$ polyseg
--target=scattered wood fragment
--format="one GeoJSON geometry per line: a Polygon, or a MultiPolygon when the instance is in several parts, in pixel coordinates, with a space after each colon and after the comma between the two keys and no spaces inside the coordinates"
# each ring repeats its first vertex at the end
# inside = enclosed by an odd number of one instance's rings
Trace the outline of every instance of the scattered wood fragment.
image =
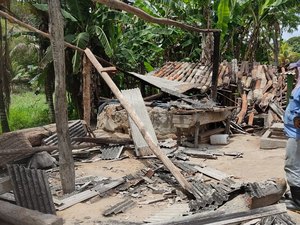
{"type": "Polygon", "coordinates": [[[183,152],[185,154],[190,155],[197,158],[213,159],[217,159],[217,156],[213,154],[209,153],[207,153],[204,151],[199,150],[198,148],[198,150],[188,149],[184,149],[183,152]]]}
{"type": "Polygon", "coordinates": [[[93,190],[87,190],[85,191],[60,200],[61,201],[59,202],[63,204],[55,208],[58,210],[63,210],[72,206],[76,204],[89,199],[98,195],[98,192],[97,192],[93,190]]]}
{"type": "Polygon", "coordinates": [[[205,167],[195,166],[195,170],[196,169],[201,173],[202,173],[207,176],[208,176],[217,180],[222,180],[230,177],[231,176],[224,173],[223,172],[213,168],[209,167],[205,167]]]}

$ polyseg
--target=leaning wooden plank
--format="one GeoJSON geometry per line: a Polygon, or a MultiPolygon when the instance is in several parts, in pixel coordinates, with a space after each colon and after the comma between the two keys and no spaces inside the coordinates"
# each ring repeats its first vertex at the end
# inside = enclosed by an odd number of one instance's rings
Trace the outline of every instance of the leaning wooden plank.
{"type": "Polygon", "coordinates": [[[201,173],[202,173],[207,176],[208,176],[217,180],[222,180],[230,177],[231,176],[224,173],[223,172],[213,168],[209,167],[205,167],[195,166],[195,170],[196,169],[201,173]]]}
{"type": "Polygon", "coordinates": [[[0,195],[8,192],[12,190],[12,186],[11,181],[9,176],[1,178],[0,179],[0,195]]]}
{"type": "Polygon", "coordinates": [[[177,180],[182,187],[186,190],[192,193],[193,191],[192,185],[188,182],[180,172],[180,171],[171,161],[161,150],[153,141],[151,136],[147,130],[146,130],[144,125],[129,102],[126,100],[118,88],[106,72],[101,72],[102,66],[97,60],[88,47],[85,51],[85,53],[107,84],[123,106],[128,113],[131,118],[135,123],[142,134],[145,140],[153,152],[163,163],[167,167],[177,180]]]}
{"type": "Polygon", "coordinates": [[[287,212],[285,204],[278,204],[274,205],[242,212],[238,212],[229,214],[222,214],[218,212],[211,213],[209,216],[205,216],[201,213],[190,216],[183,217],[179,219],[171,221],[160,223],[151,223],[157,225],[200,225],[198,224],[205,225],[223,225],[240,224],[240,223],[259,218],[275,215],[282,214],[287,212]]]}
{"type": "Polygon", "coordinates": [[[73,195],[60,201],[60,202],[64,204],[58,207],[57,206],[57,210],[63,210],[72,206],[76,204],[89,199],[98,195],[98,192],[97,192],[93,190],[86,190],[86,191],[73,195]]]}
{"type": "Polygon", "coordinates": [[[14,225],[21,225],[19,224],[26,225],[60,225],[64,224],[62,218],[60,218],[54,215],[48,214],[44,214],[40,212],[33,210],[28,209],[0,200],[0,222],[4,222],[14,225]]]}

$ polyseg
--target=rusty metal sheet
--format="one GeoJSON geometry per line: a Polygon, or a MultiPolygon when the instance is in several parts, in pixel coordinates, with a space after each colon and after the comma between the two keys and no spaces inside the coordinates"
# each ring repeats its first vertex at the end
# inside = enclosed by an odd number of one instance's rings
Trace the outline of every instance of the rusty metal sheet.
{"type": "MultiPolygon", "coordinates": [[[[136,113],[143,123],[145,127],[145,128],[149,133],[155,145],[159,144],[151,121],[141,94],[140,90],[137,88],[135,89],[125,90],[121,90],[124,96],[130,103],[134,109],[136,113]]],[[[144,139],[141,133],[131,118],[129,116],[129,120],[131,131],[132,137],[135,144],[135,148],[137,156],[146,156],[151,155],[153,154],[148,145],[144,139]]]]}
{"type": "MultiPolygon", "coordinates": [[[[32,147],[29,141],[25,136],[23,133],[18,133],[12,132],[14,133],[7,133],[0,135],[0,151],[3,150],[11,149],[24,148],[30,148],[32,147]]],[[[28,152],[20,154],[4,155],[0,157],[0,167],[4,166],[8,163],[10,163],[27,157],[31,155],[30,149],[28,152]]]]}
{"type": "Polygon", "coordinates": [[[129,199],[125,200],[119,203],[104,211],[103,214],[104,216],[108,216],[112,214],[117,214],[123,212],[124,212],[128,209],[132,207],[136,204],[133,200],[129,199]]]}
{"type": "Polygon", "coordinates": [[[39,211],[48,214],[56,214],[56,213],[46,173],[44,171],[35,169],[29,169],[22,166],[16,165],[8,165],[7,168],[12,181],[13,189],[17,205],[30,209],[39,211]]]}

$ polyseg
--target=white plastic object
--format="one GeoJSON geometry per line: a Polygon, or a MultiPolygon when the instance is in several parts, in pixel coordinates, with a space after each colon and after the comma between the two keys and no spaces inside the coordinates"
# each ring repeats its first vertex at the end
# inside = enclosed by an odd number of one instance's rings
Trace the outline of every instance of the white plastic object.
{"type": "Polygon", "coordinates": [[[216,135],[211,135],[210,138],[210,143],[213,145],[225,145],[229,143],[229,135],[227,134],[214,134],[216,135]]]}

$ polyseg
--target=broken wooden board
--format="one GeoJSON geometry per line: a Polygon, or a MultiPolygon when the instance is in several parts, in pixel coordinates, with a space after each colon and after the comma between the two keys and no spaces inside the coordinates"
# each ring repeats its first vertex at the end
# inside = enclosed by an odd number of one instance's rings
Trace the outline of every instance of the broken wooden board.
{"type": "Polygon", "coordinates": [[[116,180],[114,180],[111,182],[107,184],[100,184],[94,187],[93,190],[96,191],[100,194],[102,194],[116,187],[125,182],[125,179],[124,178],[120,178],[116,180]]]}
{"type": "Polygon", "coordinates": [[[62,199],[58,202],[62,203],[62,205],[55,208],[58,210],[63,210],[72,206],[76,204],[89,199],[98,195],[98,192],[97,192],[93,190],[86,190],[86,191],[73,195],[64,199],[62,199]]]}
{"type": "Polygon", "coordinates": [[[269,129],[263,134],[263,135],[260,139],[260,148],[263,149],[272,149],[281,148],[285,148],[287,143],[287,138],[284,134],[282,135],[275,130],[269,129]]]}
{"type": "Polygon", "coordinates": [[[22,224],[23,225],[62,225],[63,223],[63,219],[51,214],[44,214],[35,210],[31,210],[3,201],[0,200],[0,223],[3,222],[6,224],[18,225],[22,224]]]}
{"type": "Polygon", "coordinates": [[[195,170],[196,169],[201,173],[202,173],[207,176],[215,179],[220,181],[221,180],[225,179],[230,177],[230,175],[228,175],[225,173],[223,173],[223,172],[213,168],[209,167],[205,167],[195,166],[195,170]]]}
{"type": "MultiPolygon", "coordinates": [[[[121,91],[124,96],[132,106],[136,112],[137,114],[144,124],[147,130],[150,134],[153,141],[157,146],[158,142],[158,141],[151,121],[141,94],[140,90],[137,87],[136,89],[124,90],[121,91]]],[[[129,121],[131,130],[131,134],[135,144],[135,148],[137,156],[146,156],[153,155],[152,151],[149,148],[140,131],[135,124],[131,118],[129,116],[129,121]]]]}

